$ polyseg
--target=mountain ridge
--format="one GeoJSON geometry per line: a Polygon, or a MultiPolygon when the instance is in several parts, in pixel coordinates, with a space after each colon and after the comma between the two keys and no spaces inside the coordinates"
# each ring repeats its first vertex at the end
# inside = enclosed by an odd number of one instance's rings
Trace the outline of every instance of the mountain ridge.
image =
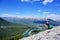
{"type": "Polygon", "coordinates": [[[47,18],[49,19],[43,18],[36,18],[30,17],[32,18],[27,17],[29,18],[25,17],[19,17],[21,18],[17,17],[1,17],[4,19],[10,22],[14,23],[18,23],[19,25],[19,23],[26,24],[45,24],[47,19],[48,20],[50,21],[52,25],[56,26],[60,25],[60,20],[59,22],[52,19],[47,18]]]}
{"type": "Polygon", "coordinates": [[[51,29],[49,29],[45,31],[40,32],[37,34],[31,35],[31,36],[20,39],[18,40],[60,40],[60,26],[56,26],[58,27],[55,27],[51,29]]]}

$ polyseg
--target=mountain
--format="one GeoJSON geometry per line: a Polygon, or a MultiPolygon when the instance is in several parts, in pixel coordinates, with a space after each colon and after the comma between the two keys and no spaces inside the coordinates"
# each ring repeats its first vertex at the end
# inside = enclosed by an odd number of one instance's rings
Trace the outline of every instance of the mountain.
{"type": "Polygon", "coordinates": [[[47,19],[51,22],[49,23],[56,26],[60,25],[60,20],[59,22],[51,19],[47,19]]]}
{"type": "Polygon", "coordinates": [[[17,23],[14,23],[6,20],[1,17],[0,17],[0,40],[13,40],[14,38],[16,38],[16,40],[18,40],[18,38],[20,38],[23,37],[23,34],[28,28],[31,28],[32,26],[28,26],[23,24],[17,24],[17,23]],[[17,37],[17,38],[16,38],[17,37]]]}
{"type": "Polygon", "coordinates": [[[54,25],[52,26],[56,26],[60,25],[60,22],[52,20],[52,19],[46,19],[44,20],[35,20],[34,23],[39,24],[45,24],[46,22],[46,20],[49,20],[50,22],[50,24],[54,25]]]}
{"type": "Polygon", "coordinates": [[[47,19],[48,20],[51,22],[49,23],[53,25],[56,26],[60,25],[60,21],[56,21],[52,19],[48,19],[40,18],[36,18],[30,17],[32,18],[22,17],[3,17],[3,19],[13,23],[24,24],[45,24],[47,19]]]}
{"type": "MultiPolygon", "coordinates": [[[[0,17],[0,27],[3,27],[1,28],[0,29],[0,40],[1,38],[1,37],[5,40],[4,38],[6,37],[7,39],[9,37],[10,39],[13,35],[15,37],[17,34],[18,36],[22,35],[25,31],[29,29],[33,29],[39,27],[37,28],[42,27],[46,26],[44,25],[43,24],[45,24],[45,23],[47,19],[36,18],[32,18],[20,17],[0,17]],[[42,25],[41,27],[40,25],[41,23],[42,25]],[[26,25],[25,26],[25,24],[26,24],[26,25]],[[29,25],[28,26],[28,24],[29,24],[29,25]],[[19,35],[19,34],[20,34],[20,35],[19,35]]],[[[59,21],[51,20],[53,19],[48,19],[51,23],[52,24],[55,26],[56,24],[56,26],[59,25],[60,25],[60,22],[59,21]]]]}
{"type": "Polygon", "coordinates": [[[60,26],[57,26],[57,27],[47,30],[40,32],[37,34],[32,35],[28,37],[24,37],[24,38],[18,40],[60,40],[60,26]]]}
{"type": "Polygon", "coordinates": [[[2,17],[3,19],[13,23],[24,24],[32,24],[32,22],[33,20],[28,18],[24,18],[12,17],[2,17]]]}
{"type": "Polygon", "coordinates": [[[0,26],[9,26],[18,25],[20,24],[10,22],[0,17],[0,26]]]}
{"type": "Polygon", "coordinates": [[[12,22],[6,20],[1,17],[0,18],[0,27],[3,26],[3,28],[6,27],[17,27],[15,28],[19,27],[20,28],[27,27],[27,25],[21,24],[16,23],[12,22]]]}
{"type": "Polygon", "coordinates": [[[1,18],[0,19],[0,26],[2,26],[3,25],[4,26],[12,24],[11,23],[1,18]]]}

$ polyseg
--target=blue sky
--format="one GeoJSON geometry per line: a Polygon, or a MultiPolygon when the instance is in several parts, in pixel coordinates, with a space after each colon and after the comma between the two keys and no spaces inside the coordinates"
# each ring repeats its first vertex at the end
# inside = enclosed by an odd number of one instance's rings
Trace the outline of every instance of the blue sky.
{"type": "Polygon", "coordinates": [[[58,17],[60,16],[60,0],[0,0],[0,16],[34,16],[41,17],[45,17],[49,16],[50,17],[55,17],[53,16],[58,17]]]}

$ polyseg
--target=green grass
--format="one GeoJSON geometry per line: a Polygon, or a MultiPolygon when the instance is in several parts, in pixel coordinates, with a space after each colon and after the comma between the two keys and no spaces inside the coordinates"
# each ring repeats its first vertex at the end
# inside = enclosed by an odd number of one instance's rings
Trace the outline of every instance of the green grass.
{"type": "MultiPolygon", "coordinates": [[[[35,25],[26,25],[20,24],[17,24],[13,25],[8,25],[10,26],[6,25],[8,26],[3,26],[3,28],[0,28],[0,40],[17,40],[24,37],[23,34],[27,29],[34,29],[33,26],[35,25]]],[[[42,28],[44,29],[39,30],[39,32],[43,31],[47,29],[42,28]]],[[[33,31],[32,34],[34,34],[38,33],[38,32],[34,33],[33,31]]]]}
{"type": "Polygon", "coordinates": [[[23,35],[22,35],[28,28],[28,26],[26,25],[20,24],[17,24],[13,25],[8,25],[10,26],[6,25],[8,26],[3,26],[3,27],[2,29],[0,25],[0,39],[2,40],[6,39],[6,40],[10,39],[8,40],[12,39],[10,40],[14,39],[15,40],[15,36],[17,39],[19,38],[19,39],[23,37],[23,35]],[[18,37],[16,36],[20,36],[18,37]],[[11,37],[12,37],[12,38],[11,39],[11,37]]]}
{"type": "Polygon", "coordinates": [[[2,27],[2,29],[0,25],[0,39],[3,40],[17,40],[21,38],[23,38],[23,34],[27,29],[31,29],[33,26],[21,24],[14,24],[12,25],[8,25],[2,27]]]}

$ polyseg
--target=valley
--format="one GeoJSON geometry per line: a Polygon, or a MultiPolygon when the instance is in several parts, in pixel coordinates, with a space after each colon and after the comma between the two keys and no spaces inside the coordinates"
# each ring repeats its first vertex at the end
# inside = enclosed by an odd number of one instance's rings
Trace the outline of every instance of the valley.
{"type": "MultiPolygon", "coordinates": [[[[20,18],[13,18],[9,17],[11,18],[7,17],[7,20],[5,16],[5,18],[0,18],[0,40],[17,40],[24,37],[28,37],[28,36],[36,34],[42,31],[46,30],[45,25],[46,20],[31,19],[29,17],[28,19],[22,18],[18,19],[20,18]],[[17,22],[17,23],[16,24],[16,22],[17,22]]],[[[55,26],[57,26],[53,24],[57,22],[54,21],[49,19],[51,21],[51,25],[52,24],[55,26]],[[52,22],[53,22],[54,23],[52,23],[52,22]]],[[[57,25],[58,25],[58,24],[57,23],[57,25]]]]}

